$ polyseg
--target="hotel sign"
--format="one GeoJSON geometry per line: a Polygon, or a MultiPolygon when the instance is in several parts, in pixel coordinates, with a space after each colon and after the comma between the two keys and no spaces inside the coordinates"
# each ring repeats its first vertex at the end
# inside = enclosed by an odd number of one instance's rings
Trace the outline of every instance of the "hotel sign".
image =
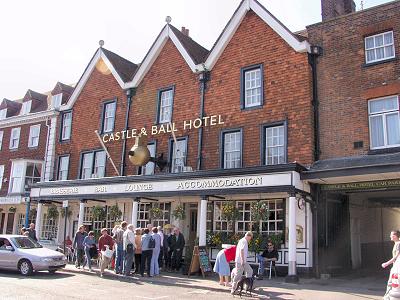
{"type": "Polygon", "coordinates": [[[22,197],[20,196],[8,196],[4,197],[0,197],[0,204],[4,204],[2,205],[9,204],[18,204],[22,203],[22,197]]]}
{"type": "Polygon", "coordinates": [[[243,189],[257,187],[279,186],[286,185],[291,185],[291,172],[286,173],[253,175],[243,176],[222,177],[212,178],[204,178],[187,180],[183,179],[179,180],[169,180],[132,183],[125,183],[93,184],[65,187],[56,187],[32,188],[31,197],[44,197],[55,196],[53,197],[88,195],[98,196],[100,195],[123,194],[129,195],[136,193],[146,193],[192,191],[198,191],[223,189],[243,189]]]}
{"type": "Polygon", "coordinates": [[[399,187],[400,187],[400,179],[396,179],[394,180],[374,181],[362,182],[346,183],[338,184],[322,185],[320,189],[330,191],[339,190],[356,190],[377,189],[399,187]]]}
{"type": "Polygon", "coordinates": [[[107,143],[122,140],[134,138],[138,136],[139,134],[149,136],[155,136],[161,134],[176,132],[180,129],[185,130],[197,129],[201,127],[206,127],[219,125],[223,125],[224,123],[221,115],[213,115],[211,116],[206,116],[202,118],[198,118],[191,120],[186,120],[179,124],[174,123],[176,122],[154,125],[149,128],[143,127],[139,129],[134,128],[134,129],[125,130],[111,133],[107,133],[102,136],[103,143],[107,143]]]}

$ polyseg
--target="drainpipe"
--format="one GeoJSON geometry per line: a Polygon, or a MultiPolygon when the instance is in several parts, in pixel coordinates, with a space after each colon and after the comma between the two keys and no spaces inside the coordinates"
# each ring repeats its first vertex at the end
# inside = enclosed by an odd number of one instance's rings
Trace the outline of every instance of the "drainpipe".
{"type": "Polygon", "coordinates": [[[312,101],[314,116],[313,115],[314,125],[314,161],[318,161],[320,157],[320,146],[319,123],[319,107],[317,74],[317,57],[322,54],[322,48],[318,46],[311,46],[310,49],[311,50],[308,57],[311,67],[312,71],[312,97],[313,97],[312,101]]]}
{"type": "MultiPolygon", "coordinates": [[[[129,117],[132,99],[132,95],[133,97],[135,94],[136,89],[135,88],[131,88],[131,89],[126,90],[127,100],[127,107],[125,119],[125,125],[124,130],[125,132],[128,130],[129,126],[129,117]]],[[[125,176],[125,169],[126,151],[127,139],[124,139],[123,142],[121,158],[120,174],[121,176],[125,176]]]]}
{"type": "MultiPolygon", "coordinates": [[[[209,75],[210,75],[209,71],[204,71],[199,74],[200,90],[200,111],[199,118],[201,119],[205,116],[204,107],[205,97],[205,93],[207,86],[207,82],[209,79],[209,75]]],[[[197,170],[201,170],[202,168],[202,158],[203,136],[203,127],[200,127],[198,133],[198,144],[197,165],[197,170]]]]}

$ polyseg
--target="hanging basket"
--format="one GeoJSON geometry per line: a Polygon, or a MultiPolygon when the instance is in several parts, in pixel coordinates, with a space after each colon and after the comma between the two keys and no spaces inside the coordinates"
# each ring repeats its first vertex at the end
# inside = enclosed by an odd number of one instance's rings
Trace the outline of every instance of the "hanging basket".
{"type": "Polygon", "coordinates": [[[121,216],[122,216],[122,212],[119,208],[117,204],[114,205],[109,207],[108,210],[109,215],[111,220],[116,220],[114,221],[120,220],[121,216]]]}
{"type": "MultiPolygon", "coordinates": [[[[72,214],[72,212],[73,211],[69,210],[68,209],[67,218],[70,218],[72,214]]],[[[62,209],[61,211],[61,215],[64,219],[65,215],[65,209],[62,209]]]]}
{"type": "Polygon", "coordinates": [[[106,219],[106,212],[104,207],[97,205],[92,208],[92,213],[94,221],[95,220],[101,221],[105,221],[106,219]]]}
{"type": "Polygon", "coordinates": [[[55,205],[51,205],[48,207],[47,214],[47,218],[49,219],[53,219],[53,220],[58,218],[59,214],[57,207],[55,205]]]}
{"type": "Polygon", "coordinates": [[[266,202],[256,201],[258,202],[255,202],[251,203],[250,211],[251,215],[251,220],[254,222],[258,223],[261,221],[268,221],[269,217],[269,210],[268,206],[266,202]]]}
{"type": "Polygon", "coordinates": [[[9,210],[10,213],[15,213],[17,209],[15,208],[17,207],[10,207],[9,210]]]}
{"type": "Polygon", "coordinates": [[[228,201],[221,204],[221,217],[226,220],[232,222],[236,221],[238,219],[239,215],[239,210],[237,209],[235,201],[228,201]]]}
{"type": "Polygon", "coordinates": [[[172,215],[176,220],[185,220],[186,217],[185,212],[185,208],[183,204],[180,204],[173,210],[172,215]]]}
{"type": "Polygon", "coordinates": [[[158,219],[162,219],[164,214],[163,210],[158,207],[154,207],[149,210],[151,219],[153,220],[156,219],[156,220],[158,219]]]}

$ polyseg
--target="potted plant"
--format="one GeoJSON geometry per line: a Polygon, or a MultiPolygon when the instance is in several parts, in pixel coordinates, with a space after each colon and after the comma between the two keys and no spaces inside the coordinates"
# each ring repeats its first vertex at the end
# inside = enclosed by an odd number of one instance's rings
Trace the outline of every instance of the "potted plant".
{"type": "Polygon", "coordinates": [[[96,220],[101,221],[105,221],[106,219],[106,212],[104,207],[99,205],[92,207],[92,211],[93,219],[96,220]]]}
{"type": "Polygon", "coordinates": [[[186,216],[185,213],[185,208],[183,204],[180,204],[173,210],[172,215],[176,220],[184,220],[186,216]]]}
{"type": "Polygon", "coordinates": [[[122,212],[119,208],[117,204],[114,205],[109,207],[108,210],[109,215],[112,220],[120,220],[121,216],[122,216],[122,212]]]}
{"type": "Polygon", "coordinates": [[[47,212],[47,218],[49,219],[53,219],[53,220],[58,218],[59,214],[58,210],[56,206],[56,205],[51,204],[53,205],[51,205],[49,206],[47,212]]]}
{"type": "Polygon", "coordinates": [[[152,220],[157,219],[162,219],[164,213],[162,209],[158,207],[153,207],[148,211],[150,212],[150,216],[152,220]]]}

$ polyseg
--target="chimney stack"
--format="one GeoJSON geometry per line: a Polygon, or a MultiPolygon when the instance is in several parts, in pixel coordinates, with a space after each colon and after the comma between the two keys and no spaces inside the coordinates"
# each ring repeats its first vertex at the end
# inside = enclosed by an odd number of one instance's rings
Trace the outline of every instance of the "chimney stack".
{"type": "Polygon", "coordinates": [[[181,27],[181,32],[185,35],[189,37],[189,29],[184,28],[186,27],[181,27]]]}
{"type": "Polygon", "coordinates": [[[356,11],[356,6],[354,1],[352,0],[321,0],[321,7],[322,21],[325,21],[339,16],[348,14],[356,11]]]}

